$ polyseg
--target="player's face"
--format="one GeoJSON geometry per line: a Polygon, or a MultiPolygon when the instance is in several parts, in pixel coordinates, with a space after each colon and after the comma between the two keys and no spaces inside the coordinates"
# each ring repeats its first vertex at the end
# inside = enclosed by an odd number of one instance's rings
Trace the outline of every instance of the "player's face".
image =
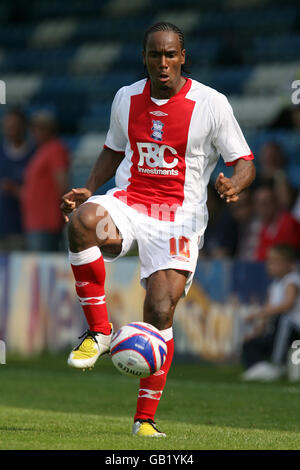
{"type": "Polygon", "coordinates": [[[144,63],[146,65],[151,82],[152,88],[152,96],[159,98],[162,97],[170,97],[178,92],[182,85],[181,67],[185,62],[185,50],[181,48],[180,40],[178,35],[172,31],[159,31],[150,34],[147,41],[145,51],[143,51],[144,63]]]}

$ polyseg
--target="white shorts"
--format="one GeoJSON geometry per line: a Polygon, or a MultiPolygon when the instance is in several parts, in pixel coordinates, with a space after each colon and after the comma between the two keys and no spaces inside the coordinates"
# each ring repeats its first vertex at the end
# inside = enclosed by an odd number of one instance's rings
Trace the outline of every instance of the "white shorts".
{"type": "MultiPolygon", "coordinates": [[[[199,249],[202,245],[203,240],[198,233],[191,232],[188,238],[183,235],[182,225],[176,222],[162,221],[139,212],[118,199],[111,194],[92,196],[84,203],[93,203],[98,204],[104,208],[109,214],[119,231],[122,238],[122,249],[120,254],[115,256],[109,256],[103,253],[103,257],[106,262],[112,262],[125,255],[131,248],[136,240],[137,242],[141,266],[140,275],[140,281],[142,286],[146,289],[146,279],[153,273],[160,270],[171,269],[175,269],[189,272],[183,296],[186,295],[191,285],[198,258],[199,249]]],[[[107,230],[107,225],[103,222],[102,227],[107,230]]],[[[115,236],[112,232],[109,236],[115,236]]]]}

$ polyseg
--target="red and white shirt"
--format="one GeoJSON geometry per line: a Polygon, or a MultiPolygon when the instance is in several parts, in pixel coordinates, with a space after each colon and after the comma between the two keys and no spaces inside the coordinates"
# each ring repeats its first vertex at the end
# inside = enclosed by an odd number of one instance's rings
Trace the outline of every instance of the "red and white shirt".
{"type": "Polygon", "coordinates": [[[163,207],[169,208],[170,220],[174,222],[181,213],[199,208],[203,218],[207,220],[206,211],[207,186],[220,154],[228,166],[233,165],[240,157],[250,161],[254,158],[247,144],[226,97],[217,91],[194,80],[188,79],[179,92],[168,100],[158,100],[151,98],[151,89],[150,80],[144,79],[129,86],[125,86],[118,91],[112,104],[110,126],[105,143],[105,147],[125,154],[115,176],[116,186],[110,193],[134,208],[158,219],[164,219],[163,207]]]}

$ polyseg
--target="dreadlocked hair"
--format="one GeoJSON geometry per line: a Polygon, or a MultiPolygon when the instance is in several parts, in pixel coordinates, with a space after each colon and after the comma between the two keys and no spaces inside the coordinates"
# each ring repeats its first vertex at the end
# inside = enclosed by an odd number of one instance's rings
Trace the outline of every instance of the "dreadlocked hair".
{"type": "MultiPolygon", "coordinates": [[[[179,27],[169,22],[158,22],[151,26],[145,31],[144,35],[143,46],[143,50],[145,51],[146,49],[148,38],[151,33],[153,33],[161,31],[169,32],[173,32],[178,35],[180,43],[181,49],[182,51],[184,48],[184,34],[179,27]]],[[[186,64],[182,64],[181,71],[186,74],[190,74],[190,72],[186,64]]],[[[189,57],[187,57],[188,61],[189,63],[189,57]]]]}

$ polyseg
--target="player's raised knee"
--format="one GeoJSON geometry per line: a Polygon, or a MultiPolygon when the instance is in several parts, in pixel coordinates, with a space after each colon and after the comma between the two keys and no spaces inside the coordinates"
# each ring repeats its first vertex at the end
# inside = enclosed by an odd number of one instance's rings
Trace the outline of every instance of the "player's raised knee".
{"type": "Polygon", "coordinates": [[[90,203],[89,205],[88,203],[80,206],[72,215],[70,221],[70,225],[75,229],[83,231],[88,231],[95,230],[97,223],[97,205],[90,203]]]}
{"type": "Polygon", "coordinates": [[[85,249],[89,245],[98,244],[97,240],[96,229],[99,218],[97,215],[97,205],[88,203],[81,206],[72,213],[69,224],[68,230],[70,246],[71,251],[75,251],[85,249]]]}

